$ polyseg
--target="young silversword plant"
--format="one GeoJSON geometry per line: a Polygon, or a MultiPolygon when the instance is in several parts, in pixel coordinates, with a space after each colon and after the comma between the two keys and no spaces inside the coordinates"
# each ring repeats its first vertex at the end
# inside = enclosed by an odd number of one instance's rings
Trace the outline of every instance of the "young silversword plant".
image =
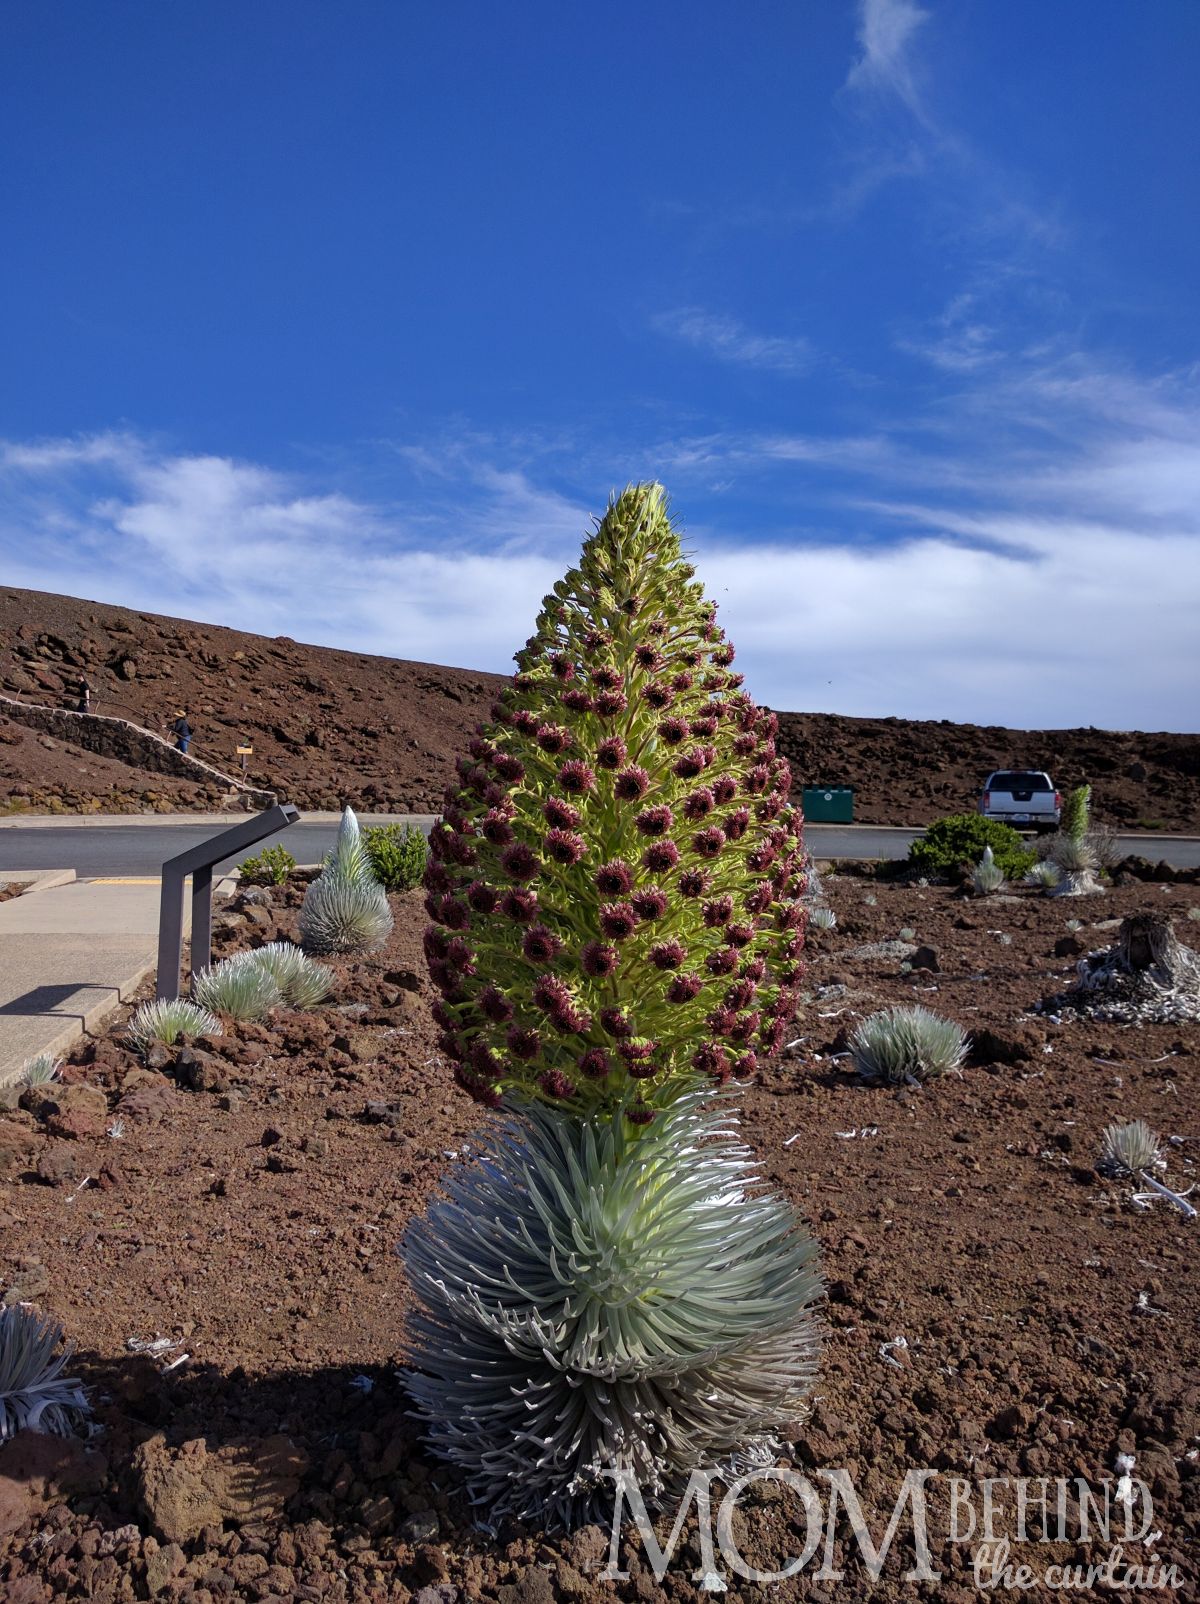
{"type": "Polygon", "coordinates": [[[192,990],[195,1001],[202,1007],[228,1016],[237,1021],[259,1021],[283,1002],[282,992],[269,966],[260,961],[256,953],[242,952],[225,959],[212,968],[198,972],[192,979],[192,990]]]}
{"type": "Polygon", "coordinates": [[[302,949],[289,942],[275,942],[253,950],[245,956],[269,971],[286,1005],[300,1009],[311,1009],[328,996],[332,988],[333,978],[330,969],[307,956],[302,949]]]}
{"type": "Polygon", "coordinates": [[[535,635],[517,656],[519,671],[472,743],[431,841],[425,949],[440,991],[441,1045],[467,1091],[489,1104],[510,1087],[581,1113],[604,1107],[646,1121],[684,1085],[752,1074],[759,1054],[779,1049],[797,994],[805,919],[799,814],[789,805],[790,769],[775,749],[776,716],[758,710],[731,666],[734,655],[684,557],[660,486],[638,486],[616,499],[580,559],[545,602],[535,635]]]}
{"type": "Polygon", "coordinates": [[[87,1396],[78,1380],[62,1375],[73,1351],[68,1344],[55,1354],[64,1333],[61,1326],[23,1303],[0,1308],[0,1443],[24,1429],[69,1436],[90,1412],[87,1396]]]}
{"type": "Polygon", "coordinates": [[[18,1082],[25,1087],[32,1087],[51,1083],[58,1079],[63,1065],[62,1058],[50,1052],[44,1052],[36,1055],[25,1063],[18,1075],[18,1082]]]}
{"type": "Polygon", "coordinates": [[[301,908],[300,929],[303,950],[316,954],[363,953],[376,950],[386,942],[394,922],[384,889],[377,880],[354,812],[348,806],[343,813],[336,844],[318,877],[309,885],[301,908]]]}
{"type": "Polygon", "coordinates": [[[733,1079],[781,1046],[800,982],[804,884],[798,818],[789,804],[790,772],[776,753],[774,717],[757,709],[731,668],[733,655],[686,563],[659,485],[640,485],[616,497],[580,560],[547,600],[515,676],[472,743],[431,843],[425,948],[440,997],[441,1047],[471,1095],[508,1113],[490,1126],[482,1159],[451,1174],[443,1201],[410,1228],[403,1250],[421,1307],[412,1319],[413,1390],[436,1450],[459,1466],[487,1516],[572,1523],[602,1508],[606,1469],[633,1468],[649,1497],[699,1465],[741,1466],[770,1458],[810,1385],[817,1338],[810,1307],[818,1291],[812,1244],[789,1205],[760,1191],[745,1149],[731,1139],[733,1079]]]}
{"type": "Polygon", "coordinates": [[[960,1069],[966,1055],[967,1045],[964,1031],[956,1024],[919,1005],[897,1007],[879,1012],[862,1021],[850,1039],[849,1048],[857,1069],[865,1079],[891,1084],[915,1084],[960,1069]]]}
{"type": "Polygon", "coordinates": [[[184,1037],[222,1034],[221,1021],[207,1009],[185,999],[144,1002],[131,1018],[127,1027],[127,1039],[136,1050],[143,1052],[156,1043],[172,1046],[184,1037]]]}
{"type": "Polygon", "coordinates": [[[998,891],[1005,883],[1005,873],[995,861],[993,848],[989,845],[984,848],[983,853],[972,874],[972,883],[976,895],[987,895],[998,891]]]}
{"type": "Polygon", "coordinates": [[[1047,890],[1056,886],[1061,879],[1061,870],[1055,862],[1048,859],[1034,863],[1028,870],[1023,878],[1025,884],[1042,888],[1047,890]]]}
{"type": "Polygon", "coordinates": [[[1137,1119],[1130,1121],[1111,1124],[1103,1131],[1099,1168],[1103,1174],[1118,1177],[1137,1176],[1141,1171],[1154,1169],[1161,1163],[1161,1139],[1144,1120],[1137,1119]]]}

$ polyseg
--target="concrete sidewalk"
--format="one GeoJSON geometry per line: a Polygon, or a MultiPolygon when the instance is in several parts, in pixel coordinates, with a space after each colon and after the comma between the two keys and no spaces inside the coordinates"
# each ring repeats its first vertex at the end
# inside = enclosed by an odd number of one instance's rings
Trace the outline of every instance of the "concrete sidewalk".
{"type": "Polygon", "coordinates": [[[158,879],[134,878],[80,881],[31,892],[0,904],[0,1085],[19,1070],[37,1052],[66,1052],[84,1032],[94,1029],[113,1008],[128,1000],[156,962],[160,886],[158,879]]]}

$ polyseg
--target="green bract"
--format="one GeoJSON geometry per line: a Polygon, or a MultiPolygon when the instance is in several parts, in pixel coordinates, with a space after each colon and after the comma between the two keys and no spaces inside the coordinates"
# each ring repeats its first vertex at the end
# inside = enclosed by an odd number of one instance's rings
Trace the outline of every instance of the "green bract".
{"type": "Polygon", "coordinates": [[[507,1515],[555,1524],[594,1518],[612,1500],[604,1469],[632,1468],[648,1498],[677,1483],[695,1466],[770,1462],[790,1424],[802,1416],[818,1353],[816,1247],[787,1203],[761,1191],[750,1151],[732,1135],[730,1112],[694,1091],[640,1132],[621,1119],[579,1120],[564,1110],[529,1103],[490,1128],[481,1160],[450,1172],[444,1198],[410,1226],[403,1246],[407,1269],[420,1304],[409,1326],[421,1368],[406,1378],[435,1450],[457,1466],[490,1525],[507,1515]]]}
{"type": "Polygon", "coordinates": [[[425,945],[440,1001],[441,1044],[465,1089],[492,1105],[511,1087],[579,1113],[622,1109],[644,1123],[685,1088],[752,1072],[757,1052],[777,1049],[794,1006],[804,925],[799,818],[788,802],[791,772],[775,751],[776,716],[758,710],[731,666],[734,656],[683,554],[660,485],[638,485],[616,498],[573,568],[546,599],[533,637],[517,658],[519,671],[472,742],[431,843],[425,945]]]}

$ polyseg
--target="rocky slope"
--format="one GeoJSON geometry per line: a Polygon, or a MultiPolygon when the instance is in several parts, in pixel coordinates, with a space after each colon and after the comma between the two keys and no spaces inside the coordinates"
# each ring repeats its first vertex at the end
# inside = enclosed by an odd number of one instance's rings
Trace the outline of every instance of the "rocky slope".
{"type": "MultiPolygon", "coordinates": [[[[496,675],[300,644],[46,593],[0,588],[0,690],[25,701],[74,706],[81,674],[91,682],[93,711],[129,718],[157,730],[185,706],[196,731],[195,754],[233,773],[240,767],[237,745],[252,744],[249,778],[303,807],[331,809],[347,801],[366,811],[436,811],[456,758],[502,682],[496,675]]],[[[1099,730],[1031,731],[888,718],[862,719],[825,714],[781,713],[781,744],[801,783],[854,785],[858,820],[920,825],[941,814],[971,807],[988,769],[1007,765],[1047,767],[1062,788],[1090,780],[1099,818],[1130,828],[1200,829],[1200,736],[1099,730]]],[[[200,788],[115,766],[60,744],[57,750],[9,725],[0,731],[0,807],[96,811],[212,806],[200,788]]]]}

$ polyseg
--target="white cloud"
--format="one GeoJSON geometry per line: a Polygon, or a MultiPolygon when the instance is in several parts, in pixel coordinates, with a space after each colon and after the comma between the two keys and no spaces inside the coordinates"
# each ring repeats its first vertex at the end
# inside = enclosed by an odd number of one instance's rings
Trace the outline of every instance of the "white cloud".
{"type": "Polygon", "coordinates": [[[805,338],[763,334],[751,330],[734,318],[712,313],[696,307],[687,307],[659,314],[651,319],[652,326],[659,332],[705,352],[719,360],[781,374],[797,374],[808,370],[812,362],[812,348],[805,338]]]}
{"type": "Polygon", "coordinates": [[[920,104],[911,52],[912,42],[918,30],[929,18],[929,13],[909,0],[860,0],[857,37],[861,53],[849,72],[846,87],[857,90],[893,93],[916,114],[920,112],[920,104]]]}

